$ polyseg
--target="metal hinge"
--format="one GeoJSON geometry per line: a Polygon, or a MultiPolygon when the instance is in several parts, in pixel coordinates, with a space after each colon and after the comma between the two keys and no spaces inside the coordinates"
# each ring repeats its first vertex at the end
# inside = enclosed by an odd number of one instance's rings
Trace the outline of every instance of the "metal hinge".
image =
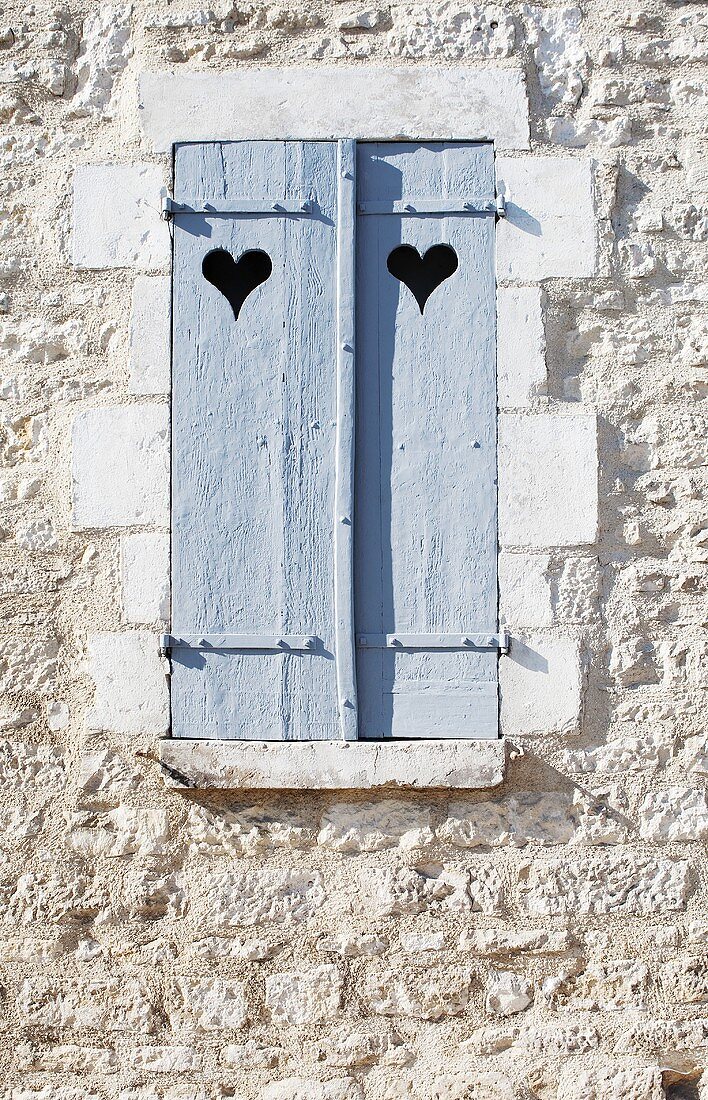
{"type": "MultiPolygon", "coordinates": [[[[246,200],[228,199],[206,203],[198,200],[177,202],[170,195],[162,198],[161,213],[162,220],[170,220],[177,215],[191,215],[214,216],[241,214],[264,216],[300,216],[312,214],[315,207],[313,200],[246,200]]],[[[406,200],[367,201],[356,204],[360,215],[381,215],[392,214],[398,216],[432,214],[474,213],[478,214],[491,213],[500,218],[506,218],[506,205],[504,196],[500,194],[494,197],[465,199],[459,198],[440,199],[434,198],[422,198],[410,201],[406,200]]]]}
{"type": "Polygon", "coordinates": [[[500,211],[500,196],[480,196],[467,198],[454,196],[449,198],[423,197],[410,199],[365,201],[357,203],[357,212],[362,215],[395,215],[399,216],[433,214],[494,214],[504,216],[500,211]]]}
{"type": "Polygon", "coordinates": [[[313,652],[316,648],[318,640],[316,636],[224,634],[216,635],[186,635],[174,636],[170,634],[160,634],[159,647],[161,656],[169,656],[174,649],[213,650],[254,650],[280,652],[305,651],[313,652]]]}
{"type": "Polygon", "coordinates": [[[298,199],[294,200],[278,200],[266,199],[260,200],[228,199],[205,202],[197,199],[180,202],[175,201],[172,197],[167,196],[162,199],[161,214],[162,220],[169,220],[178,215],[195,215],[212,216],[236,214],[246,214],[264,216],[310,215],[315,207],[313,200],[298,199]]]}
{"type": "Polygon", "coordinates": [[[508,653],[510,642],[508,632],[494,633],[468,633],[450,634],[410,634],[406,633],[384,634],[360,634],[356,636],[357,645],[362,648],[421,650],[444,649],[497,649],[502,653],[508,653]]]}

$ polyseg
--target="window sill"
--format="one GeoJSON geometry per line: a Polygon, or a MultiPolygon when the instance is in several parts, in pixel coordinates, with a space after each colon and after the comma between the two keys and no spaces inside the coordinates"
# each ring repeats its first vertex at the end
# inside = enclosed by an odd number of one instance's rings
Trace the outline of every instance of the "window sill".
{"type": "Polygon", "coordinates": [[[477,789],[496,787],[503,782],[506,757],[505,741],[501,740],[431,740],[371,742],[314,741],[308,742],[218,741],[207,740],[163,739],[159,745],[159,757],[166,785],[179,789],[203,789],[374,790],[384,788],[428,789],[432,788],[477,789]]]}

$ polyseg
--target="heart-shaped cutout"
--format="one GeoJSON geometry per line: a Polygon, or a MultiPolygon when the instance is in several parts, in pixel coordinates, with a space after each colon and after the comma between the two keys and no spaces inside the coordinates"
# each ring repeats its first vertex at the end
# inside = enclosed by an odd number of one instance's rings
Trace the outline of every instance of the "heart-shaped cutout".
{"type": "Polygon", "coordinates": [[[250,250],[243,253],[236,262],[226,249],[215,249],[205,256],[202,263],[202,271],[204,278],[217,288],[229,301],[236,320],[246,299],[257,287],[268,279],[272,272],[272,260],[263,250],[250,250]]]}
{"type": "Polygon", "coordinates": [[[445,244],[437,244],[428,249],[422,257],[416,248],[410,245],[399,245],[388,256],[387,267],[391,275],[406,285],[411,291],[416,299],[422,316],[426,303],[433,292],[458,269],[458,258],[453,248],[445,244]]]}

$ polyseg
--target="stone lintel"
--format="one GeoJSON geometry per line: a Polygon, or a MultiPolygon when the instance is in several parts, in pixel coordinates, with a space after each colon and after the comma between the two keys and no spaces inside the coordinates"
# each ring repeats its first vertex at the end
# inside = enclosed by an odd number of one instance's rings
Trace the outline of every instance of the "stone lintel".
{"type": "Polygon", "coordinates": [[[160,740],[159,755],[166,784],[174,788],[220,789],[369,790],[388,788],[428,789],[432,788],[481,789],[499,786],[504,780],[506,750],[504,740],[445,740],[366,742],[317,741],[305,742],[221,741],[176,739],[160,740]]]}
{"type": "Polygon", "coordinates": [[[229,72],[201,73],[143,72],[140,79],[140,113],[143,132],[156,152],[168,152],[174,142],[259,139],[289,140],[332,140],[345,137],[363,140],[493,140],[500,149],[529,149],[529,114],[524,75],[521,70],[417,66],[401,67],[377,66],[319,67],[247,68],[229,72]]]}

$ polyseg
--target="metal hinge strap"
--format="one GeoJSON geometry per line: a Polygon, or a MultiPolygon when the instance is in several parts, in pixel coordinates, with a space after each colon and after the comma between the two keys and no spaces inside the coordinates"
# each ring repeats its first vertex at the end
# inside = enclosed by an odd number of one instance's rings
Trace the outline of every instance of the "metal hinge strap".
{"type": "Polygon", "coordinates": [[[443,649],[497,649],[504,653],[509,651],[509,633],[475,633],[469,632],[452,634],[408,634],[404,633],[388,634],[367,634],[357,635],[357,645],[363,648],[388,648],[418,650],[443,649]]]}
{"type": "Polygon", "coordinates": [[[314,204],[313,200],[281,200],[265,199],[261,200],[227,199],[207,202],[195,199],[179,203],[169,196],[162,199],[162,219],[168,220],[178,215],[192,215],[197,214],[207,216],[242,214],[266,216],[308,215],[313,212],[314,204]]]}
{"type": "Polygon", "coordinates": [[[314,636],[233,634],[207,635],[185,635],[175,636],[163,633],[160,637],[160,653],[165,654],[174,649],[220,650],[254,650],[279,652],[300,651],[313,651],[316,647],[318,639],[314,636]]]}
{"type": "Polygon", "coordinates": [[[396,215],[400,216],[411,215],[438,214],[494,214],[503,218],[506,212],[503,196],[485,196],[472,198],[452,197],[443,199],[424,197],[412,199],[364,201],[357,204],[357,212],[362,215],[396,215]]]}

